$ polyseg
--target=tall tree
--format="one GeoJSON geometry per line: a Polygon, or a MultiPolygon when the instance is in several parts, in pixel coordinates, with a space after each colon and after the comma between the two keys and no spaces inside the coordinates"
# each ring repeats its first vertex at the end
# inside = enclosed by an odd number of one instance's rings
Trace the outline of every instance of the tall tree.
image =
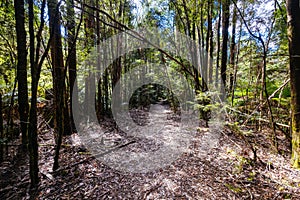
{"type": "MultiPolygon", "coordinates": [[[[96,40],[95,31],[95,20],[94,16],[95,12],[93,8],[88,7],[84,16],[84,30],[86,39],[84,42],[85,47],[87,50],[89,54],[91,50],[92,50],[95,45],[96,40]]],[[[91,69],[90,71],[89,69],[89,74],[86,78],[85,83],[85,91],[84,110],[85,114],[86,112],[86,117],[90,118],[90,113],[93,112],[93,105],[92,101],[95,97],[92,91],[95,91],[95,82],[90,80],[95,80],[95,76],[91,69]]],[[[86,2],[92,7],[93,7],[95,2],[91,0],[90,0],[86,2]]]]}
{"type": "Polygon", "coordinates": [[[220,61],[220,48],[221,44],[220,37],[221,19],[221,7],[222,7],[220,2],[219,1],[218,10],[218,20],[216,29],[217,35],[217,49],[216,62],[216,66],[215,81],[215,85],[217,88],[217,85],[219,77],[219,71],[220,65],[219,67],[220,61]]]}
{"type": "Polygon", "coordinates": [[[237,11],[236,7],[234,7],[232,19],[232,30],[231,35],[230,52],[230,67],[232,68],[230,74],[230,79],[229,90],[232,94],[233,90],[234,78],[235,64],[236,46],[236,41],[235,43],[236,35],[236,31],[237,15],[237,11]]]}
{"type": "Polygon", "coordinates": [[[20,117],[21,130],[22,134],[22,143],[23,147],[26,147],[27,141],[27,132],[28,110],[29,107],[28,102],[28,97],[27,74],[27,60],[26,37],[25,24],[25,19],[24,0],[14,0],[15,16],[16,23],[17,45],[17,69],[18,91],[18,109],[20,117]]]}
{"type": "Polygon", "coordinates": [[[65,118],[64,112],[65,108],[65,71],[63,61],[62,43],[61,36],[60,16],[59,9],[59,5],[56,0],[48,0],[48,6],[50,33],[51,43],[50,41],[51,49],[51,56],[53,71],[53,81],[55,112],[54,121],[55,137],[56,145],[55,150],[53,170],[58,169],[59,165],[58,161],[59,159],[59,153],[62,141],[62,137],[64,133],[65,126],[65,122],[64,118],[65,118]]]}
{"type": "Polygon", "coordinates": [[[288,34],[289,45],[290,63],[290,74],[291,96],[291,112],[292,126],[291,130],[292,134],[292,154],[291,161],[292,165],[296,168],[300,168],[300,4],[299,0],[286,0],[287,8],[287,12],[288,34]]]}
{"type": "Polygon", "coordinates": [[[210,25],[208,26],[209,38],[209,64],[208,62],[209,70],[209,78],[208,82],[211,83],[212,83],[213,70],[213,66],[212,63],[214,47],[213,46],[213,27],[212,29],[213,21],[213,13],[214,5],[212,0],[209,0],[209,16],[208,22],[210,25]]]}
{"type": "Polygon", "coordinates": [[[230,0],[222,0],[222,45],[221,64],[221,76],[225,89],[226,87],[226,78],[227,62],[228,52],[227,54],[228,48],[228,37],[229,19],[230,15],[229,10],[230,4],[230,0]]]}
{"type": "Polygon", "coordinates": [[[68,48],[68,52],[67,65],[69,72],[69,88],[70,94],[69,92],[70,98],[70,117],[72,132],[74,132],[76,128],[75,127],[72,109],[73,109],[73,102],[75,102],[75,106],[78,105],[78,87],[76,83],[75,83],[77,71],[76,68],[77,63],[76,56],[76,48],[75,27],[75,21],[74,0],[67,0],[67,20],[68,48]],[[74,95],[73,93],[74,90],[74,95]]]}
{"type": "Polygon", "coordinates": [[[31,186],[33,188],[38,186],[39,180],[38,174],[39,170],[38,165],[38,156],[37,127],[37,108],[36,110],[37,102],[37,90],[38,86],[39,74],[37,67],[35,63],[35,43],[34,24],[34,15],[33,0],[28,0],[29,8],[29,25],[30,47],[30,62],[32,82],[31,85],[31,108],[30,108],[28,133],[29,143],[28,147],[29,151],[30,170],[31,186]]]}
{"type": "Polygon", "coordinates": [[[30,57],[31,79],[32,77],[31,86],[31,104],[29,114],[28,139],[28,146],[30,157],[29,156],[30,164],[30,169],[31,187],[37,187],[39,182],[38,171],[39,173],[38,162],[38,146],[37,135],[38,131],[37,126],[37,97],[38,85],[42,66],[43,62],[47,56],[49,51],[50,46],[49,40],[45,50],[44,48],[44,53],[40,56],[41,45],[42,41],[42,33],[45,22],[44,15],[46,0],[42,1],[41,11],[40,14],[41,18],[39,30],[37,32],[36,37],[37,41],[35,43],[35,36],[34,32],[35,32],[33,24],[34,24],[34,15],[33,0],[28,0],[29,8],[29,25],[30,47],[30,57]],[[34,47],[36,43],[36,48],[34,47]]]}

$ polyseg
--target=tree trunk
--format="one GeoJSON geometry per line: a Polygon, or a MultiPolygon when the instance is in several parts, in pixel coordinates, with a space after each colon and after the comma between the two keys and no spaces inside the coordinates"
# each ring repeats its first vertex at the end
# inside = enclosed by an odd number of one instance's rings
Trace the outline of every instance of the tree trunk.
{"type": "Polygon", "coordinates": [[[38,151],[37,132],[38,134],[37,125],[37,96],[38,82],[39,78],[37,66],[35,62],[35,46],[34,36],[35,38],[34,31],[34,19],[33,0],[29,0],[28,2],[29,6],[29,24],[30,46],[30,62],[32,82],[31,85],[31,104],[29,116],[28,139],[28,143],[30,165],[30,169],[31,187],[34,188],[38,186],[39,180],[38,174],[39,170],[38,165],[38,151]]]}
{"type": "Polygon", "coordinates": [[[232,31],[231,36],[230,53],[230,66],[232,71],[230,73],[230,81],[229,90],[232,94],[233,92],[234,74],[235,64],[236,46],[235,38],[236,32],[237,12],[236,7],[234,7],[234,9],[232,19],[232,31]]]}
{"type": "MultiPolygon", "coordinates": [[[[115,89],[115,87],[117,83],[120,79],[122,70],[122,63],[121,65],[122,58],[120,57],[118,57],[113,64],[113,68],[112,81],[113,82],[112,89],[115,89]]],[[[118,53],[116,54],[120,55],[122,51],[121,47],[123,46],[122,44],[123,40],[122,35],[118,35],[116,39],[116,43],[117,48],[112,50],[113,53],[118,53]]],[[[123,16],[124,18],[123,14],[124,4],[121,0],[120,2],[118,16],[118,20],[122,21],[121,20],[123,16]]],[[[119,94],[119,98],[120,96],[120,91],[118,91],[117,94],[119,94]]],[[[119,26],[118,24],[119,28],[122,28],[119,26]]]]}
{"type": "MultiPolygon", "coordinates": [[[[103,119],[104,111],[103,91],[102,87],[103,83],[103,75],[100,73],[98,73],[97,76],[98,80],[97,89],[97,116],[99,120],[102,119],[103,119]]],[[[99,45],[101,40],[100,39],[101,35],[100,28],[100,19],[99,10],[96,10],[96,24],[97,46],[97,51],[100,52],[100,50],[101,46],[99,45]]],[[[97,70],[100,71],[101,71],[101,67],[100,65],[101,61],[101,57],[98,53],[97,56],[97,70]]],[[[99,9],[99,1],[96,1],[96,7],[99,9]]]]}
{"type": "MultiPolygon", "coordinates": [[[[85,41],[85,48],[88,49],[88,53],[94,47],[96,43],[95,30],[95,20],[94,16],[95,12],[94,10],[90,8],[86,8],[87,13],[86,11],[84,18],[84,28],[86,40],[85,41]]],[[[96,106],[92,103],[95,98],[95,94],[93,94],[93,90],[94,92],[96,87],[95,82],[95,75],[91,68],[90,68],[88,73],[89,73],[85,81],[85,94],[84,107],[84,111],[86,115],[87,118],[90,118],[90,114],[94,111],[94,106],[96,106]]],[[[88,3],[92,6],[94,6],[94,1],[89,0],[88,3]]]]}
{"type": "Polygon", "coordinates": [[[243,27],[242,18],[240,21],[239,33],[239,37],[238,40],[236,44],[235,54],[236,56],[234,66],[233,79],[231,97],[231,101],[233,107],[234,98],[235,94],[235,90],[237,79],[237,74],[239,61],[240,45],[241,38],[243,27]]]}
{"type": "Polygon", "coordinates": [[[204,50],[204,25],[203,14],[204,16],[203,9],[204,4],[201,0],[200,7],[200,29],[201,33],[200,31],[201,35],[201,46],[204,50]]]}
{"type": "Polygon", "coordinates": [[[220,48],[221,44],[220,39],[220,34],[221,18],[221,4],[219,1],[219,13],[217,25],[217,50],[216,61],[216,65],[215,82],[215,86],[217,89],[218,85],[219,76],[220,60],[220,48]]]}
{"type": "Polygon", "coordinates": [[[55,138],[56,142],[54,160],[53,170],[58,169],[59,165],[58,161],[59,159],[59,153],[61,145],[62,139],[62,135],[64,134],[65,124],[65,119],[64,110],[65,98],[64,100],[65,94],[64,95],[65,87],[65,72],[63,64],[63,58],[61,36],[60,19],[59,8],[57,0],[48,0],[49,25],[50,25],[51,49],[51,55],[53,71],[53,77],[54,99],[54,105],[55,111],[54,122],[55,138]]]}
{"type": "Polygon", "coordinates": [[[224,86],[225,89],[226,87],[226,77],[227,63],[227,59],[228,53],[227,55],[228,45],[228,36],[229,20],[229,16],[230,16],[229,12],[230,0],[223,0],[222,3],[222,47],[221,66],[221,76],[224,86]]]}
{"type": "Polygon", "coordinates": [[[210,84],[212,83],[213,69],[213,50],[214,52],[213,43],[213,31],[212,26],[213,22],[212,18],[213,18],[212,14],[213,14],[214,5],[212,1],[210,0],[209,3],[209,14],[210,18],[209,18],[208,22],[210,25],[208,30],[209,34],[209,51],[208,56],[209,54],[208,65],[209,69],[208,82],[210,84]]]}
{"type": "Polygon", "coordinates": [[[292,135],[292,153],[291,162],[294,168],[300,168],[300,13],[299,0],[286,0],[287,8],[288,30],[289,47],[290,61],[290,74],[291,96],[291,113],[292,125],[291,129],[292,135]]]}
{"type": "Polygon", "coordinates": [[[14,0],[15,14],[16,23],[17,45],[17,69],[18,91],[18,109],[20,117],[20,121],[22,136],[22,144],[25,150],[27,143],[27,131],[28,111],[29,107],[28,102],[28,97],[27,74],[27,60],[26,37],[25,24],[25,19],[24,0],[14,0]]]}
{"type": "MultiPolygon", "coordinates": [[[[208,61],[206,59],[204,63],[204,59],[205,59],[201,54],[200,57],[200,62],[199,64],[200,68],[198,69],[203,69],[199,71],[201,71],[202,85],[204,85],[207,80],[208,74],[207,76],[208,69],[207,65],[203,64],[208,61]]],[[[205,40],[204,33],[204,14],[203,10],[204,4],[205,3],[201,2],[200,7],[200,22],[201,40],[202,44],[201,45],[203,50],[205,48],[204,41],[205,40]]],[[[208,52],[208,45],[209,39],[208,41],[208,36],[207,34],[206,41],[206,52],[208,52]]],[[[200,83],[196,83],[195,86],[198,87],[200,83]]],[[[195,74],[197,79],[198,79],[198,75],[195,74]]],[[[198,82],[197,80],[195,81],[198,82]]],[[[199,87],[198,89],[200,89],[199,87]]]]}
{"type": "Polygon", "coordinates": [[[75,30],[75,21],[74,17],[75,13],[74,8],[74,0],[68,0],[67,3],[67,27],[68,33],[67,31],[68,37],[68,59],[67,64],[69,72],[69,85],[70,105],[70,119],[71,132],[75,132],[76,130],[75,124],[74,121],[72,109],[73,109],[73,103],[74,101],[74,106],[78,105],[78,87],[75,83],[77,72],[76,66],[77,64],[76,55],[76,51],[75,30]]]}

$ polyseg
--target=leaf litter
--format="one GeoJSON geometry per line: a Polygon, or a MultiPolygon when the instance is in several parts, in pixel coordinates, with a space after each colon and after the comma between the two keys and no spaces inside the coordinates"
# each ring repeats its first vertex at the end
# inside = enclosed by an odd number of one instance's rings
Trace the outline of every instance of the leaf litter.
{"type": "MultiPolygon", "coordinates": [[[[144,173],[134,173],[119,171],[107,165],[100,160],[96,159],[84,145],[79,135],[75,133],[69,136],[65,136],[60,154],[60,167],[56,172],[52,171],[54,148],[54,140],[48,124],[40,125],[39,134],[39,154],[40,184],[38,190],[33,192],[30,188],[28,156],[18,152],[19,140],[15,141],[15,145],[9,147],[9,156],[0,165],[0,199],[137,199],[300,199],[300,171],[290,167],[288,146],[284,137],[280,138],[282,154],[271,153],[270,143],[266,138],[267,130],[253,133],[248,139],[258,147],[257,155],[259,159],[255,162],[250,148],[242,137],[225,127],[218,134],[218,142],[204,146],[202,145],[211,138],[211,134],[206,127],[195,127],[195,134],[188,150],[172,163],[165,167],[144,173]]],[[[128,137],[122,131],[115,127],[112,120],[106,119],[101,123],[101,127],[107,135],[109,145],[125,144],[131,141],[133,143],[120,147],[130,151],[155,151],[160,148],[161,143],[147,139],[128,137]]],[[[168,116],[168,128],[178,127],[178,120],[168,116]]]]}

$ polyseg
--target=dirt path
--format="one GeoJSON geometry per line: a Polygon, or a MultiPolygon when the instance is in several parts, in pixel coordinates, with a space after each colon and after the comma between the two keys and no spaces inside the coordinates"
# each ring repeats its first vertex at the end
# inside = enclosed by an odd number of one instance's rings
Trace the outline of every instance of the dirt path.
{"type": "MultiPolygon", "coordinates": [[[[100,160],[95,159],[79,141],[77,134],[64,138],[64,145],[61,152],[61,170],[55,174],[51,171],[53,156],[53,146],[54,142],[49,130],[45,127],[39,135],[39,142],[41,183],[38,192],[34,195],[38,199],[300,199],[300,172],[290,168],[288,157],[272,154],[268,148],[266,137],[263,133],[256,133],[251,136],[256,136],[262,143],[257,143],[259,149],[258,156],[261,160],[256,163],[252,161],[253,156],[242,138],[225,129],[214,135],[204,128],[199,128],[188,147],[187,151],[179,155],[177,159],[165,167],[144,173],[133,173],[115,170],[100,160]],[[213,143],[205,144],[213,139],[218,139],[213,143]]],[[[3,184],[5,178],[11,182],[0,189],[0,199],[30,199],[28,192],[29,184],[18,185],[18,180],[10,180],[10,178],[23,177],[28,171],[16,171],[17,175],[10,177],[3,175],[5,171],[14,169],[13,163],[7,164],[1,163],[1,183],[3,184]]],[[[149,126],[159,122],[154,120],[156,115],[163,119],[162,123],[165,130],[169,131],[176,127],[177,122],[172,119],[168,119],[168,112],[158,106],[150,109],[150,117],[149,126]],[[172,124],[169,120],[173,120],[172,124]]],[[[125,147],[122,151],[156,151],[160,143],[156,141],[140,140],[125,147]]],[[[103,123],[102,128],[108,135],[113,136],[125,141],[126,135],[111,126],[111,122],[108,120],[103,123]]],[[[22,167],[28,167],[25,163],[22,167]]]]}

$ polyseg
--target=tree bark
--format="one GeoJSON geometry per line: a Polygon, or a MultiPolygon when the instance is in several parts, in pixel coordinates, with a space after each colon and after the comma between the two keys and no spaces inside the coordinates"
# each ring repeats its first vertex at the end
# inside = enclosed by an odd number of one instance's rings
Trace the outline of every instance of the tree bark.
{"type": "Polygon", "coordinates": [[[219,10],[217,26],[217,50],[216,61],[216,65],[215,82],[215,86],[217,89],[218,85],[219,76],[220,60],[220,48],[221,44],[220,37],[221,19],[221,4],[219,1],[219,10]]]}
{"type": "Polygon", "coordinates": [[[213,43],[213,31],[212,27],[213,21],[213,12],[214,6],[213,1],[209,0],[209,16],[208,23],[210,24],[208,29],[209,35],[209,43],[208,62],[209,71],[208,78],[208,83],[210,84],[212,83],[213,69],[213,50],[214,52],[213,43]]]}
{"type": "Polygon", "coordinates": [[[229,20],[229,16],[230,16],[229,12],[230,0],[222,0],[222,46],[221,65],[221,76],[224,86],[225,89],[226,87],[226,77],[227,63],[227,59],[228,53],[227,55],[228,45],[228,36],[229,20]]]}
{"type": "Polygon", "coordinates": [[[290,63],[290,75],[291,97],[291,115],[292,125],[291,129],[292,135],[292,149],[291,164],[296,168],[300,168],[300,11],[299,0],[286,0],[287,8],[287,12],[288,34],[289,45],[290,63]]]}
{"type": "Polygon", "coordinates": [[[62,140],[62,136],[65,130],[65,122],[64,118],[65,118],[64,112],[65,106],[65,93],[64,95],[65,89],[65,70],[63,64],[63,58],[61,37],[60,18],[59,10],[59,6],[56,0],[48,0],[49,25],[50,25],[51,49],[51,55],[53,71],[53,77],[54,99],[55,112],[54,121],[55,138],[56,142],[54,160],[53,170],[57,170],[59,166],[58,159],[59,161],[59,153],[61,145],[62,140]]]}
{"type": "MultiPolygon", "coordinates": [[[[101,73],[98,73],[97,76],[99,78],[97,86],[97,92],[98,90],[97,97],[97,115],[98,119],[103,119],[104,111],[103,91],[102,84],[103,86],[103,77],[101,73]]],[[[97,46],[97,51],[100,52],[101,45],[100,47],[99,43],[100,44],[101,31],[100,30],[100,17],[99,12],[97,9],[96,13],[96,24],[97,46]]],[[[101,60],[101,56],[97,54],[97,70],[100,71],[101,71],[101,65],[100,67],[101,60]]],[[[96,1],[96,6],[99,10],[99,1],[96,1]]]]}
{"type": "Polygon", "coordinates": [[[26,40],[25,21],[25,17],[24,0],[14,0],[15,15],[16,23],[17,45],[17,69],[18,91],[18,109],[20,117],[20,121],[22,136],[22,144],[25,150],[27,143],[27,132],[28,112],[29,106],[28,101],[28,97],[27,74],[27,57],[26,40]]]}
{"type": "Polygon", "coordinates": [[[76,64],[77,66],[76,49],[75,26],[75,21],[74,17],[75,13],[74,8],[74,0],[67,0],[67,20],[68,48],[68,57],[67,64],[69,75],[69,85],[70,105],[70,120],[71,132],[75,132],[77,130],[76,129],[73,116],[73,106],[77,107],[78,105],[78,87],[76,83],[75,82],[77,73],[76,64]],[[73,104],[74,101],[74,105],[73,104]]]}
{"type": "Polygon", "coordinates": [[[232,68],[230,74],[230,81],[229,90],[232,94],[233,93],[234,75],[235,68],[235,64],[236,46],[235,38],[236,33],[236,29],[237,15],[237,10],[235,6],[234,9],[232,19],[232,31],[231,36],[230,53],[230,67],[232,68]]]}
{"type": "Polygon", "coordinates": [[[33,23],[34,25],[34,19],[33,0],[28,0],[29,8],[29,24],[30,46],[30,62],[32,82],[31,85],[31,104],[29,116],[28,139],[29,158],[30,164],[30,169],[31,187],[35,189],[38,185],[39,181],[38,171],[39,173],[38,162],[38,151],[37,132],[38,134],[37,125],[37,94],[39,75],[39,71],[35,62],[35,53],[34,28],[33,23]]]}
{"type": "MultiPolygon", "coordinates": [[[[235,90],[237,79],[237,74],[239,61],[240,45],[241,38],[243,27],[243,22],[242,24],[243,20],[241,19],[240,19],[239,36],[238,40],[236,44],[235,54],[236,56],[234,64],[233,81],[232,86],[233,84],[231,94],[231,101],[233,107],[234,98],[235,94],[235,90]]],[[[244,14],[244,10],[243,8],[243,12],[244,14]]]]}
{"type": "MultiPolygon", "coordinates": [[[[95,17],[94,19],[95,12],[94,10],[90,8],[86,8],[87,12],[84,18],[84,29],[86,38],[85,43],[85,48],[88,49],[88,53],[94,47],[96,43],[95,30],[95,17]]],[[[95,75],[91,68],[90,68],[88,73],[89,73],[85,81],[85,94],[84,107],[84,111],[86,115],[87,118],[90,118],[90,114],[94,111],[93,99],[95,98],[93,91],[97,90],[96,89],[95,80],[95,75]]],[[[88,0],[89,5],[94,6],[94,1],[88,0]]]]}

